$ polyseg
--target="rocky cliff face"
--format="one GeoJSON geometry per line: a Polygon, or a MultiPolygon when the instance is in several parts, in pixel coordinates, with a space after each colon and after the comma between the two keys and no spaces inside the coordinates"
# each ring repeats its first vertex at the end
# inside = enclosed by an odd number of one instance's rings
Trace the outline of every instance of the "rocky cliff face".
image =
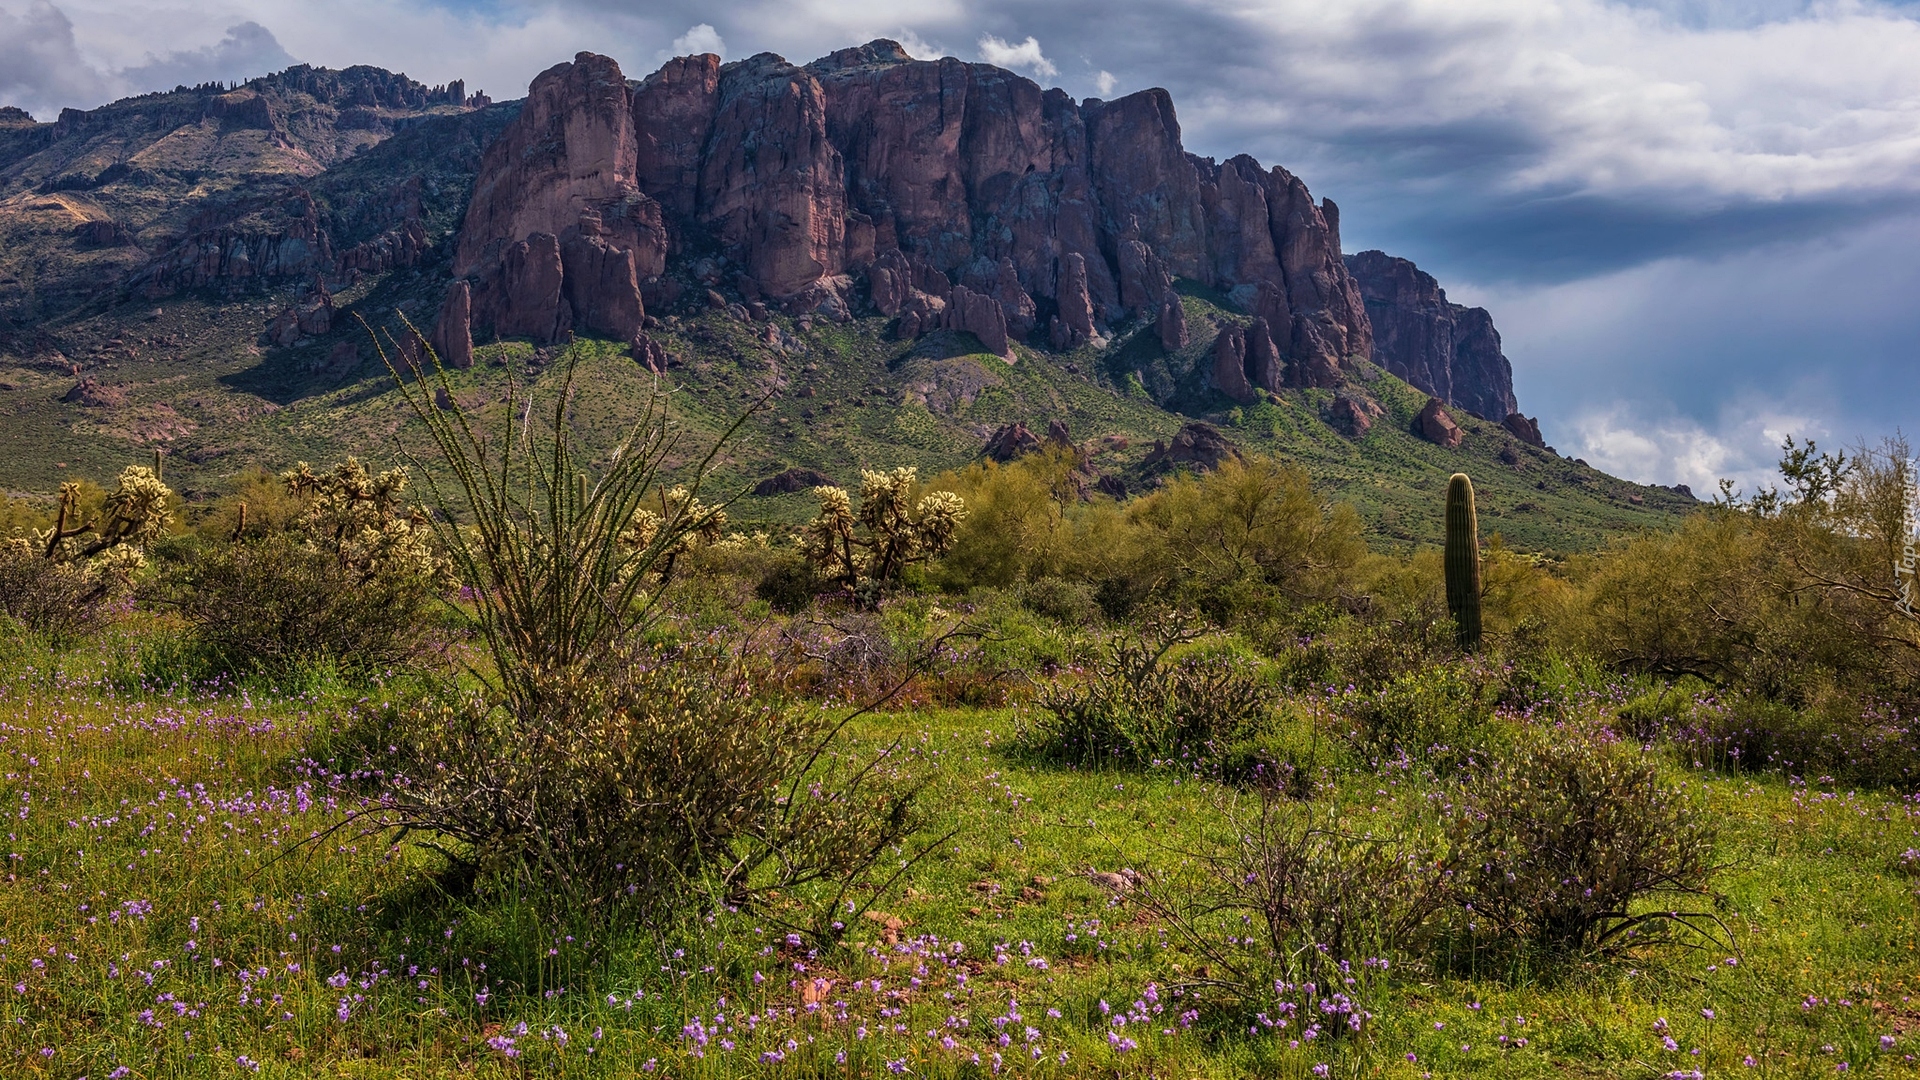
{"type": "Polygon", "coordinates": [[[236,86],[211,84],[125,99],[93,110],[64,110],[53,123],[37,123],[18,109],[0,109],[0,319],[35,323],[122,288],[139,299],[156,299],[188,288],[247,295],[301,285],[320,274],[336,285],[422,263],[450,213],[463,208],[481,146],[492,141],[512,109],[485,109],[490,100],[457,82],[434,88],[370,66],[333,70],[302,65],[236,86]]]}
{"type": "Polygon", "coordinates": [[[1242,156],[1220,163],[1185,153],[1172,101],[1163,90],[1078,102],[1003,69],[951,59],[918,62],[891,41],[877,41],[799,67],[769,53],[726,65],[713,55],[677,58],[637,85],[628,85],[612,59],[586,53],[537,77],[521,115],[487,153],[459,240],[456,273],[475,279],[474,321],[494,327],[578,327],[582,306],[636,313],[625,274],[604,269],[628,253],[640,291],[669,298],[668,256],[706,257],[745,296],[835,318],[868,302],[913,334],[939,328],[971,331],[1004,356],[1018,340],[1069,348],[1101,340],[1120,321],[1170,319],[1159,336],[1173,348],[1188,338],[1171,286],[1179,278],[1220,290],[1266,325],[1247,361],[1249,386],[1326,385],[1346,357],[1371,354],[1373,333],[1361,294],[1340,257],[1337,207],[1315,201],[1297,177],[1242,156]],[[508,280],[537,236],[554,236],[560,247],[560,300],[508,280]],[[569,243],[593,246],[593,280],[578,269],[569,243]],[[520,310],[552,302],[569,311],[520,310]]]}
{"type": "Polygon", "coordinates": [[[1435,279],[1409,261],[1374,250],[1346,257],[1346,265],[1364,300],[1374,336],[1374,360],[1402,379],[1446,403],[1498,422],[1516,412],[1511,366],[1501,351],[1501,339],[1487,310],[1450,303],[1435,279]]]}

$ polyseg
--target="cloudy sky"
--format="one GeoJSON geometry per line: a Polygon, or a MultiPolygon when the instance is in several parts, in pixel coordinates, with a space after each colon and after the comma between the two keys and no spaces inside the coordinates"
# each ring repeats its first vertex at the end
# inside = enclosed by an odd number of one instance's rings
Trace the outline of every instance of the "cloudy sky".
{"type": "Polygon", "coordinates": [[[1750,484],[1764,477],[1785,433],[1837,445],[1908,429],[1920,404],[1920,0],[1057,0],[1044,6],[1016,0],[762,0],[745,3],[479,0],[197,0],[188,4],[0,0],[0,100],[42,116],[180,82],[248,77],[298,61],[334,66],[373,63],[434,83],[457,77],[500,98],[519,96],[531,75],[583,48],[611,53],[635,76],[676,52],[715,51],[730,59],[769,49],[799,61],[882,35],[920,54],[992,60],[1080,96],[1115,96],[1157,84],[1174,92],[1190,150],[1222,157],[1243,151],[1287,166],[1341,205],[1348,250],[1378,247],[1416,260],[1462,301],[1489,306],[1505,338],[1523,410],[1539,414],[1550,443],[1624,476],[1709,490],[1722,475],[1750,484]]]}

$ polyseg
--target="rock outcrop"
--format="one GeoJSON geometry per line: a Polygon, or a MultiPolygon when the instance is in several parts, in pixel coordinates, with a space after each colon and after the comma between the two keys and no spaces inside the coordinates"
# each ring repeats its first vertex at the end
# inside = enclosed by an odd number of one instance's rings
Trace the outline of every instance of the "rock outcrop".
{"type": "Polygon", "coordinates": [[[665,269],[667,242],[660,204],[638,188],[639,142],[635,126],[634,95],[615,61],[588,52],[537,75],[519,114],[486,151],[455,249],[454,274],[476,279],[473,321],[503,336],[526,336],[547,344],[574,328],[628,340],[644,326],[641,281],[659,276],[665,269]]]}
{"type": "Polygon", "coordinates": [[[1266,323],[1271,350],[1255,345],[1275,384],[1292,360],[1319,385],[1335,383],[1344,357],[1370,355],[1372,334],[1364,304],[1340,257],[1337,206],[1315,202],[1297,177],[1242,156],[1221,164],[1185,153],[1172,101],[1164,90],[1081,102],[1000,68],[952,59],[915,61],[896,43],[880,40],[798,67],[771,53],[724,65],[713,55],[676,58],[631,89],[612,59],[585,53],[536,77],[521,114],[488,151],[456,246],[455,273],[476,278],[475,319],[503,334],[562,325],[607,333],[635,307],[612,252],[630,252],[640,291],[664,272],[669,251],[717,250],[706,286],[731,284],[748,298],[840,319],[860,277],[873,304],[906,337],[941,328],[971,331],[1000,356],[1044,327],[1047,342],[1061,351],[1102,341],[1110,324],[1159,318],[1165,347],[1183,348],[1188,339],[1170,283],[1183,277],[1220,290],[1266,323]],[[505,280],[514,247],[540,233],[555,237],[562,251],[561,296],[567,307],[522,311],[523,293],[505,280]]]}
{"type": "Polygon", "coordinates": [[[1511,366],[1502,353],[1500,337],[1487,310],[1450,303],[1435,279],[1407,260],[1369,250],[1346,258],[1346,263],[1363,296],[1374,333],[1374,359],[1393,374],[1442,401],[1489,420],[1501,421],[1516,411],[1511,366]]]}
{"type": "Polygon", "coordinates": [[[1329,424],[1346,436],[1357,439],[1363,436],[1370,430],[1373,419],[1383,413],[1375,402],[1344,393],[1336,397],[1327,410],[1326,417],[1329,424]]]}
{"type": "Polygon", "coordinates": [[[1216,336],[1212,355],[1211,384],[1231,399],[1241,404],[1252,404],[1257,396],[1246,372],[1247,349],[1245,332],[1239,326],[1226,326],[1216,336]]]}
{"type": "Polygon", "coordinates": [[[463,370],[471,368],[473,363],[473,346],[471,332],[471,292],[467,281],[456,281],[449,289],[441,305],[430,340],[431,347],[444,365],[463,370]]]}
{"type": "Polygon", "coordinates": [[[806,491],[819,487],[833,486],[833,479],[816,470],[800,467],[794,467],[760,481],[752,490],[753,495],[762,497],[806,491]]]}
{"type": "Polygon", "coordinates": [[[1464,433],[1446,410],[1442,401],[1433,396],[1413,421],[1412,428],[1415,434],[1431,442],[1449,449],[1458,447],[1464,439],[1464,433]]]}
{"type": "Polygon", "coordinates": [[[1038,451],[1044,444],[1023,422],[1016,421],[999,427],[990,435],[982,452],[985,457],[1004,463],[1012,461],[1026,454],[1038,451]]]}
{"type": "Polygon", "coordinates": [[[1168,468],[1179,465],[1194,465],[1204,470],[1211,470],[1230,458],[1239,458],[1239,452],[1217,429],[1203,422],[1196,421],[1185,424],[1171,441],[1158,441],[1142,463],[1149,468],[1157,466],[1168,468]]]}
{"type": "Polygon", "coordinates": [[[1190,333],[1183,307],[1177,294],[1170,290],[1162,298],[1157,320],[1157,329],[1163,349],[1170,353],[1186,347],[1190,342],[1190,333]]]}
{"type": "Polygon", "coordinates": [[[1537,447],[1545,448],[1545,444],[1536,420],[1516,412],[1508,414],[1502,421],[1502,426],[1522,441],[1537,447]]]}

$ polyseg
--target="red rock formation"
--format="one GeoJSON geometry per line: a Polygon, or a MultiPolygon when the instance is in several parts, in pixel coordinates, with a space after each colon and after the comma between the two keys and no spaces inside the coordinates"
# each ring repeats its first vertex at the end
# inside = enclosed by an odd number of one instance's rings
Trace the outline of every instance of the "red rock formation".
{"type": "Polygon", "coordinates": [[[1170,353],[1186,347],[1190,342],[1190,334],[1183,307],[1177,293],[1170,290],[1162,297],[1157,320],[1157,328],[1163,349],[1170,353]]]}
{"type": "Polygon", "coordinates": [[[1009,343],[1004,311],[1000,303],[991,296],[973,291],[963,286],[955,286],[947,301],[944,312],[944,326],[948,329],[973,333],[988,351],[1010,362],[1015,359],[1009,343]]]}
{"type": "Polygon", "coordinates": [[[691,220],[695,212],[702,158],[718,106],[721,67],[719,56],[705,54],[674,59],[646,79],[633,95],[632,106],[637,147],[636,181],[641,189],[660,201],[669,212],[691,220]]]}
{"type": "Polygon", "coordinates": [[[1212,384],[1233,400],[1242,404],[1250,404],[1258,398],[1246,372],[1247,351],[1245,333],[1240,327],[1230,325],[1222,328],[1213,345],[1212,384]]]}
{"type": "Polygon", "coordinates": [[[589,232],[598,219],[583,214],[581,230],[573,232],[561,243],[562,285],[577,329],[602,333],[617,339],[629,339],[644,326],[645,313],[639,291],[633,250],[618,248],[597,232],[589,232]]]}
{"type": "Polygon", "coordinates": [[[1331,425],[1349,437],[1358,438],[1364,435],[1370,428],[1371,418],[1350,398],[1343,396],[1336,399],[1329,408],[1328,419],[1331,425]]]}
{"type": "Polygon", "coordinates": [[[543,346],[561,339],[573,327],[572,310],[563,293],[563,264],[558,238],[551,233],[535,233],[502,251],[497,270],[483,278],[473,301],[475,324],[491,326],[498,337],[526,337],[543,346]]]}
{"type": "Polygon", "coordinates": [[[900,308],[896,328],[896,336],[902,340],[911,340],[944,325],[947,300],[916,290],[910,290],[907,298],[900,308]]]}
{"type": "Polygon", "coordinates": [[[1185,424],[1170,442],[1157,442],[1142,463],[1148,467],[1158,466],[1167,467],[1182,464],[1194,464],[1205,470],[1211,470],[1230,458],[1239,458],[1239,452],[1218,430],[1205,423],[1196,421],[1185,424]]]}
{"type": "Polygon", "coordinates": [[[996,266],[993,295],[1002,308],[1008,336],[1023,341],[1034,331],[1036,323],[1036,304],[1020,283],[1017,271],[1011,259],[1003,257],[996,266]]]}
{"type": "Polygon", "coordinates": [[[629,352],[633,359],[642,366],[657,374],[665,371],[670,361],[670,357],[663,345],[642,331],[635,333],[629,343],[629,352]]]}
{"type": "Polygon", "coordinates": [[[1458,447],[1463,440],[1464,433],[1447,412],[1441,400],[1436,397],[1429,399],[1428,403],[1416,417],[1413,423],[1414,432],[1429,441],[1449,449],[1458,447]]]}
{"type": "Polygon", "coordinates": [[[708,142],[696,205],[702,223],[722,242],[743,252],[748,273],[768,295],[781,299],[796,294],[821,278],[840,273],[845,260],[846,184],[840,151],[827,139],[825,91],[811,74],[768,52],[722,70],[717,110],[708,142]]]}
{"type": "Polygon", "coordinates": [[[1015,422],[996,429],[989,438],[983,452],[985,456],[999,462],[1009,462],[1023,455],[1040,450],[1042,443],[1023,422],[1015,422]]]}
{"type": "Polygon", "coordinates": [[[1279,390],[1283,385],[1284,363],[1272,337],[1267,321],[1263,318],[1256,317],[1246,331],[1246,368],[1252,385],[1263,390],[1279,390]]]}
{"type": "Polygon", "coordinates": [[[1502,426],[1522,441],[1534,446],[1544,448],[1544,441],[1536,420],[1525,416],[1517,412],[1511,412],[1502,421],[1502,426]]]}
{"type": "Polygon", "coordinates": [[[416,216],[340,254],[333,265],[333,277],[336,282],[347,280],[353,271],[369,274],[379,274],[395,268],[411,267],[417,264],[429,246],[425,228],[416,216]]]}
{"type": "Polygon", "coordinates": [[[633,97],[617,64],[609,58],[581,52],[572,63],[555,66],[535,78],[521,112],[486,152],[456,248],[454,274],[479,276],[483,301],[476,303],[476,321],[491,325],[500,336],[529,336],[545,344],[575,326],[626,340],[645,320],[639,283],[664,272],[667,240],[659,205],[636,185],[639,147],[634,125],[633,97]]]}
{"type": "Polygon", "coordinates": [[[1516,410],[1510,365],[1502,353],[1499,335],[1486,310],[1450,303],[1435,279],[1410,262],[1374,250],[1347,257],[1346,263],[1363,296],[1375,335],[1374,359],[1394,375],[1440,399],[1487,419],[1503,419],[1516,410]]]}
{"type": "Polygon", "coordinates": [[[883,316],[892,317],[899,314],[913,288],[913,270],[905,254],[895,248],[878,256],[869,272],[869,293],[872,304],[883,316]]]}
{"type": "Polygon", "coordinates": [[[430,341],[435,353],[446,366],[463,370],[471,368],[473,361],[473,345],[471,333],[471,292],[468,282],[456,281],[449,289],[440,308],[430,341]]]}
{"type": "Polygon", "coordinates": [[[864,271],[875,308],[892,317],[913,306],[921,331],[931,304],[911,302],[910,290],[945,300],[949,291],[922,282],[923,269],[998,301],[1009,338],[1025,339],[1040,311],[1052,307],[1049,339],[1064,350],[1096,340],[1109,319],[1160,317],[1171,277],[1187,278],[1221,290],[1266,323],[1283,361],[1303,347],[1316,384],[1337,383],[1341,360],[1372,349],[1366,311],[1340,257],[1337,206],[1315,202],[1295,176],[1242,156],[1220,164],[1185,154],[1171,98],[1161,90],[1081,103],[1002,69],[955,60],[915,61],[893,42],[878,41],[798,67],[768,53],[725,66],[713,55],[674,59],[630,92],[611,60],[586,53],[537,77],[521,116],[489,150],[458,245],[456,273],[489,273],[507,247],[538,231],[567,239],[589,209],[601,213],[609,246],[633,252],[640,285],[659,274],[670,245],[717,242],[745,275],[736,283],[792,310],[836,310],[848,292],[835,278],[864,271]]]}
{"type": "Polygon", "coordinates": [[[1343,330],[1324,312],[1317,312],[1294,318],[1290,358],[1286,371],[1287,386],[1306,388],[1336,388],[1343,382],[1339,365],[1340,347],[1336,342],[1343,339],[1343,330]]]}
{"type": "Polygon", "coordinates": [[[1050,329],[1050,338],[1056,349],[1064,350],[1078,347],[1100,337],[1088,288],[1087,264],[1084,256],[1077,252],[1070,252],[1062,257],[1059,275],[1058,315],[1054,317],[1050,329]]]}

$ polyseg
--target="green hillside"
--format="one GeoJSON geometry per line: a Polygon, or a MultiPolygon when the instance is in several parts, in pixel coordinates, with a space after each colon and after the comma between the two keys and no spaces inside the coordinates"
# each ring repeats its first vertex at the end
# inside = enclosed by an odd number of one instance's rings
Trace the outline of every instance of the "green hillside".
{"type": "MultiPolygon", "coordinates": [[[[808,327],[783,316],[747,323],[709,306],[665,318],[655,335],[676,358],[660,381],[693,446],[704,444],[770,389],[775,394],[723,455],[722,479],[742,486],[791,466],[807,466],[849,483],[860,468],[916,465],[927,475],[975,461],[994,428],[1018,420],[1040,434],[1057,419],[1088,452],[1093,469],[1145,491],[1160,475],[1143,465],[1156,440],[1170,439],[1189,420],[1207,421],[1243,451],[1273,454],[1308,470],[1326,495],[1352,502],[1380,541],[1437,543],[1440,499],[1449,473],[1468,471],[1480,492],[1483,529],[1524,550],[1586,550],[1619,532],[1669,523],[1695,503],[1674,491],[1628,483],[1521,442],[1496,425],[1456,412],[1466,441],[1450,451],[1410,431],[1425,395],[1370,365],[1355,362],[1353,392],[1375,401],[1383,412],[1361,439],[1347,438],[1322,418],[1333,391],[1297,389],[1245,409],[1204,387],[1205,367],[1215,327],[1240,317],[1196,289],[1185,298],[1193,344],[1167,356],[1149,326],[1122,327],[1105,347],[1058,356],[1020,348],[1014,365],[982,352],[972,336],[938,332],[915,342],[892,341],[880,317],[808,327]]],[[[68,324],[67,337],[99,341],[103,359],[87,373],[113,390],[114,404],[92,407],[64,399],[77,380],[71,371],[0,358],[0,485],[14,492],[45,492],[75,475],[98,479],[162,446],[170,457],[169,475],[190,498],[203,500],[224,491],[223,479],[254,466],[277,468],[354,453],[386,462],[418,434],[359,320],[388,331],[431,320],[442,284],[431,271],[403,269],[337,294],[333,333],[286,348],[262,347],[255,337],[281,303],[275,299],[177,298],[158,307],[128,300],[68,324]]],[[[592,444],[608,445],[651,393],[656,379],[614,342],[581,342],[576,422],[592,444]]],[[[530,365],[537,388],[555,379],[559,350],[506,342],[481,346],[474,370],[453,374],[462,404],[484,412],[504,399],[510,378],[530,365]]],[[[812,500],[800,494],[745,501],[736,517],[788,522],[806,515],[812,500]]]]}

